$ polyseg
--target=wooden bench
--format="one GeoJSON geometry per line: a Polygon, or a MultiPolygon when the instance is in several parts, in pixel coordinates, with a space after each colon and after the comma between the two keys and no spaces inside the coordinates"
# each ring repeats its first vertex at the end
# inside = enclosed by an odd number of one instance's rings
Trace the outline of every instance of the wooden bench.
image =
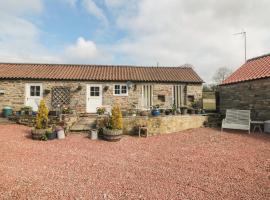
{"type": "Polygon", "coordinates": [[[226,117],[222,122],[222,126],[221,130],[222,132],[224,128],[231,129],[248,130],[248,131],[250,135],[250,125],[251,121],[250,116],[250,110],[237,110],[229,109],[227,110],[226,111],[226,117]]]}

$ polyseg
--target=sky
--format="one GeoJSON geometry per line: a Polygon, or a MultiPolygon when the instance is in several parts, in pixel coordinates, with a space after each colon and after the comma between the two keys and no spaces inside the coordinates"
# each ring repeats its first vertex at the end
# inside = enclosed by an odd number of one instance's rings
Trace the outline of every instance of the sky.
{"type": "Polygon", "coordinates": [[[186,64],[191,64],[199,75],[207,82],[211,82],[215,71],[221,67],[227,67],[234,70],[244,63],[244,36],[234,34],[243,31],[247,31],[247,57],[250,58],[270,53],[270,0],[228,0],[224,1],[216,0],[7,0],[0,0],[0,62],[52,63],[97,64],[111,64],[147,66],[171,66],[180,66],[186,64]]]}

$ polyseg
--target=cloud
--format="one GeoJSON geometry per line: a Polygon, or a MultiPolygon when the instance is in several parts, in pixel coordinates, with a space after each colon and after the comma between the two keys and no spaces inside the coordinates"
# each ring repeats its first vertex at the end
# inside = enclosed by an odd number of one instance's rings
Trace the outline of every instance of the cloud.
{"type": "Polygon", "coordinates": [[[109,7],[115,8],[120,7],[125,5],[126,1],[124,0],[105,0],[105,4],[109,7]]]}
{"type": "Polygon", "coordinates": [[[83,37],[79,37],[77,40],[76,44],[68,46],[66,50],[67,54],[73,58],[86,60],[96,58],[98,55],[98,51],[96,46],[94,42],[89,40],[85,40],[83,37]]]}
{"type": "Polygon", "coordinates": [[[106,26],[108,25],[108,21],[106,16],[101,8],[99,8],[93,0],[83,0],[83,4],[88,12],[88,13],[92,15],[103,22],[106,26]]]}
{"type": "Polygon", "coordinates": [[[68,4],[72,7],[76,7],[76,2],[77,4],[78,0],[62,0],[62,1],[67,3],[68,4]]]}
{"type": "Polygon", "coordinates": [[[40,13],[43,9],[43,7],[42,0],[19,0],[21,1],[15,0],[1,0],[0,3],[0,9],[1,13],[5,12],[6,13],[13,14],[17,14],[15,15],[21,14],[27,11],[35,12],[40,13]]]}
{"type": "Polygon", "coordinates": [[[43,6],[42,1],[38,0],[28,0],[20,1],[10,0],[8,1],[0,1],[0,58],[1,62],[54,62],[58,60],[58,58],[41,45],[39,41],[41,32],[37,26],[28,20],[22,17],[23,14],[28,13],[34,13],[39,14],[43,11],[43,6]]]}
{"type": "MultiPolygon", "coordinates": [[[[203,0],[205,1],[191,0],[187,1],[183,0],[145,0],[141,1],[137,1],[136,5],[130,5],[130,1],[120,5],[124,8],[116,18],[117,27],[128,34],[114,45],[113,52],[136,64],[155,65],[157,61],[162,65],[180,65],[184,63],[190,63],[194,65],[196,69],[205,81],[211,81],[213,74],[217,68],[225,66],[232,68],[239,67],[244,61],[244,50],[243,45],[244,39],[240,36],[234,36],[233,34],[240,31],[244,28],[248,34],[248,58],[269,52],[269,46],[267,42],[270,40],[269,30],[270,24],[268,8],[270,7],[270,2],[265,0],[258,1],[252,0],[241,0],[237,1],[231,0],[225,1],[203,0]]],[[[114,5],[113,0],[108,0],[107,5],[114,5]]]]}

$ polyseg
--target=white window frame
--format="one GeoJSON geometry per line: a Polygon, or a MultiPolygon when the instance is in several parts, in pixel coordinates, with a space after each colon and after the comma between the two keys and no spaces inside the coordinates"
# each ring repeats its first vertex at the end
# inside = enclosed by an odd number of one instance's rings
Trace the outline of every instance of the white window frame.
{"type": "Polygon", "coordinates": [[[113,87],[113,95],[116,96],[128,96],[128,88],[127,84],[114,84],[113,87]],[[119,85],[120,87],[120,94],[116,94],[115,91],[115,86],[116,86],[119,85]],[[125,86],[126,88],[126,93],[122,93],[122,86],[125,86]]]}

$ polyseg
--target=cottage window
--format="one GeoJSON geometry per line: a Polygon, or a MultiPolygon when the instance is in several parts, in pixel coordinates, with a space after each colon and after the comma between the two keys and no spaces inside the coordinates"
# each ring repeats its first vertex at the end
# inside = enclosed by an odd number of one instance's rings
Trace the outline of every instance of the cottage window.
{"type": "Polygon", "coordinates": [[[96,97],[100,96],[99,92],[100,94],[100,87],[97,87],[93,86],[95,87],[90,87],[90,96],[95,97],[96,97]]]}
{"type": "Polygon", "coordinates": [[[114,85],[114,95],[121,95],[126,96],[128,94],[127,85],[126,85],[116,84],[118,85],[114,85]]]}
{"type": "Polygon", "coordinates": [[[38,96],[39,98],[40,94],[40,86],[36,86],[32,85],[31,87],[30,85],[30,96],[38,96]]]}

